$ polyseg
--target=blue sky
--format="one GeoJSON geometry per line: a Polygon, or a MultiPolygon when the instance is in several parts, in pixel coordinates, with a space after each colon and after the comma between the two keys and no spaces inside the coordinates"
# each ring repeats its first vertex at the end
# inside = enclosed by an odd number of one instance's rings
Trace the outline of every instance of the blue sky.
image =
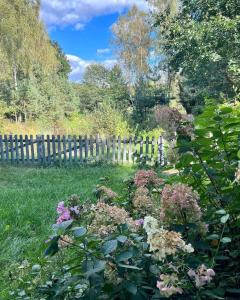
{"type": "Polygon", "coordinates": [[[117,62],[111,50],[110,39],[111,41],[111,25],[117,20],[118,16],[135,4],[141,9],[145,9],[147,5],[145,0],[42,0],[41,16],[52,39],[58,42],[67,56],[72,68],[72,72],[69,78],[74,81],[80,81],[86,67],[93,62],[99,62],[109,67],[113,66],[117,62]]]}

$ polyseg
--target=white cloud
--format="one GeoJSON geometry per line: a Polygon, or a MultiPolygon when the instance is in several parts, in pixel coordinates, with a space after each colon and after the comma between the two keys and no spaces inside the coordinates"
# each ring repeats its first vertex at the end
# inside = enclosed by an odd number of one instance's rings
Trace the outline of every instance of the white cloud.
{"type": "Polygon", "coordinates": [[[85,28],[85,24],[79,23],[78,23],[73,27],[77,30],[81,30],[85,28]]]}
{"type": "Polygon", "coordinates": [[[145,0],[81,0],[42,0],[41,7],[41,14],[42,18],[47,26],[51,28],[58,26],[64,26],[68,25],[78,27],[80,27],[76,24],[85,24],[90,21],[93,17],[110,14],[112,13],[121,12],[125,9],[131,7],[134,3],[140,8],[145,9],[147,8],[147,4],[145,0]]]}
{"type": "Polygon", "coordinates": [[[91,64],[96,63],[100,63],[104,65],[105,67],[110,68],[117,64],[117,60],[113,59],[108,59],[101,62],[92,61],[84,60],[81,58],[77,56],[68,54],[66,56],[71,66],[72,71],[71,72],[69,78],[72,81],[81,81],[82,78],[86,68],[91,64]]]}
{"type": "Polygon", "coordinates": [[[103,48],[105,49],[97,49],[97,54],[100,55],[108,54],[112,51],[108,48],[103,48]]]}

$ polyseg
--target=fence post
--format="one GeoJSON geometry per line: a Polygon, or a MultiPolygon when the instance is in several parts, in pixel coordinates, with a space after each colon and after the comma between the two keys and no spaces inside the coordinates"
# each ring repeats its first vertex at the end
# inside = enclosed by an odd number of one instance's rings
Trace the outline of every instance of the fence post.
{"type": "Polygon", "coordinates": [[[123,147],[123,163],[126,163],[127,154],[126,143],[126,138],[124,135],[123,144],[124,144],[123,147]]]}
{"type": "Polygon", "coordinates": [[[82,136],[79,136],[79,147],[80,159],[80,163],[84,162],[83,161],[83,145],[82,136]]]}
{"type": "Polygon", "coordinates": [[[20,135],[20,150],[21,158],[21,162],[24,164],[25,161],[24,152],[23,137],[24,136],[20,135]]]}
{"type": "Polygon", "coordinates": [[[47,135],[47,161],[49,165],[51,162],[51,154],[50,141],[50,137],[51,136],[47,135]]]}
{"type": "Polygon", "coordinates": [[[165,162],[164,163],[164,158],[163,143],[163,138],[161,135],[158,140],[158,163],[162,166],[164,166],[165,162]]]}
{"type": "Polygon", "coordinates": [[[146,157],[146,162],[148,162],[149,158],[149,138],[147,135],[146,140],[146,145],[145,150],[146,148],[146,155],[145,153],[146,157]]]}
{"type": "Polygon", "coordinates": [[[32,163],[35,163],[35,160],[34,151],[35,153],[34,148],[34,144],[33,135],[30,135],[30,140],[31,154],[31,159],[32,163]]]}
{"type": "Polygon", "coordinates": [[[116,139],[115,134],[112,139],[112,148],[113,146],[112,155],[112,159],[113,163],[115,163],[116,157],[115,158],[116,152],[116,139]]]}
{"type": "Polygon", "coordinates": [[[99,161],[99,136],[97,133],[96,140],[96,161],[99,161]]]}
{"type": "Polygon", "coordinates": [[[56,162],[56,144],[55,135],[52,135],[52,151],[54,165],[56,162]]]}
{"type": "Polygon", "coordinates": [[[64,161],[65,166],[67,162],[66,144],[66,138],[64,134],[62,139],[63,143],[63,147],[64,161]]]}
{"type": "Polygon", "coordinates": [[[58,158],[59,165],[61,165],[62,161],[62,157],[61,150],[62,152],[61,147],[61,136],[59,135],[57,135],[57,144],[58,158]]]}
{"type": "Polygon", "coordinates": [[[13,163],[14,159],[14,151],[13,142],[13,138],[11,134],[9,137],[10,148],[11,158],[11,163],[13,163]]]}
{"type": "Polygon", "coordinates": [[[16,162],[19,163],[19,156],[18,141],[18,137],[16,134],[14,138],[15,138],[15,144],[16,158],[16,162]]]}
{"type": "Polygon", "coordinates": [[[39,164],[41,164],[42,160],[42,149],[41,140],[41,136],[37,135],[36,137],[37,145],[37,159],[39,164]]]}
{"type": "Polygon", "coordinates": [[[130,135],[129,142],[129,147],[128,158],[128,162],[131,163],[132,159],[132,138],[130,135]]]}
{"type": "Polygon", "coordinates": [[[8,163],[9,156],[8,141],[8,136],[6,135],[4,135],[5,145],[5,158],[8,163]]]}
{"type": "Polygon", "coordinates": [[[86,134],[85,137],[85,161],[87,164],[88,160],[88,147],[89,143],[88,142],[88,138],[86,134]]]}
{"type": "Polygon", "coordinates": [[[29,146],[28,135],[25,135],[25,140],[26,154],[26,160],[28,164],[29,162],[29,146]]]}
{"type": "Polygon", "coordinates": [[[154,159],[155,149],[155,139],[153,136],[152,138],[151,153],[151,163],[154,163],[154,159]]]}
{"type": "Polygon", "coordinates": [[[117,157],[118,163],[119,163],[121,159],[121,138],[122,137],[118,136],[118,159],[117,157]]]}
{"type": "Polygon", "coordinates": [[[141,135],[140,140],[140,159],[144,158],[143,157],[143,138],[141,135]]]}

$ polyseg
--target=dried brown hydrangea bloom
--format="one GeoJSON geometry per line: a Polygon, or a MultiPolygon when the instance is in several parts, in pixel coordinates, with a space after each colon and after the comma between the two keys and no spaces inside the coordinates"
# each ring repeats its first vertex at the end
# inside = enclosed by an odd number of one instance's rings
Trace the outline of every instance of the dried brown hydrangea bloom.
{"type": "Polygon", "coordinates": [[[118,225],[123,224],[128,224],[131,230],[135,231],[137,230],[137,226],[132,218],[130,217],[128,212],[124,209],[113,205],[109,205],[101,201],[100,201],[92,208],[94,213],[94,217],[92,222],[90,226],[89,227],[89,231],[95,233],[99,235],[107,235],[115,231],[116,230],[118,225]]]}
{"type": "Polygon", "coordinates": [[[136,173],[134,178],[134,182],[137,187],[146,187],[150,185],[157,186],[158,186],[164,183],[163,179],[159,178],[158,177],[157,173],[152,170],[141,170],[136,173]]]}
{"type": "Polygon", "coordinates": [[[139,187],[135,192],[135,194],[133,200],[133,207],[138,211],[145,214],[148,212],[151,212],[153,207],[153,202],[149,194],[149,190],[145,187],[139,187]]]}
{"type": "Polygon", "coordinates": [[[71,246],[71,245],[73,242],[73,240],[68,235],[64,235],[63,237],[62,235],[58,241],[58,247],[61,249],[71,246]]]}
{"type": "Polygon", "coordinates": [[[171,223],[173,220],[178,222],[183,223],[199,222],[202,216],[202,213],[198,203],[199,201],[199,197],[198,193],[192,190],[192,188],[184,184],[174,184],[172,185],[165,185],[165,186],[162,192],[161,198],[161,202],[160,217],[161,221],[168,223],[171,223]]]}
{"type": "Polygon", "coordinates": [[[103,186],[97,186],[96,193],[97,198],[103,201],[108,201],[118,197],[118,194],[113,191],[109,188],[106,188],[108,187],[101,185],[103,186]]]}

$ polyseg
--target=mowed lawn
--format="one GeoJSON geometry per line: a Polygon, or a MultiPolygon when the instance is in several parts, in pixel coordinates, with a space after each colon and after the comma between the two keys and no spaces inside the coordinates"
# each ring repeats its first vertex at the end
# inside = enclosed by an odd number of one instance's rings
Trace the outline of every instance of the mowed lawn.
{"type": "Polygon", "coordinates": [[[90,199],[95,200],[92,191],[97,184],[101,183],[101,178],[106,177],[108,178],[104,184],[111,188],[123,196],[125,192],[124,187],[123,180],[134,173],[134,169],[128,166],[91,166],[67,168],[37,168],[0,166],[0,267],[0,287],[2,282],[6,283],[6,275],[10,266],[16,262],[21,262],[26,259],[32,263],[37,263],[41,258],[45,246],[44,242],[51,233],[51,224],[53,224],[56,217],[55,209],[58,201],[63,200],[68,196],[74,194],[80,195],[82,200],[90,199]]]}

